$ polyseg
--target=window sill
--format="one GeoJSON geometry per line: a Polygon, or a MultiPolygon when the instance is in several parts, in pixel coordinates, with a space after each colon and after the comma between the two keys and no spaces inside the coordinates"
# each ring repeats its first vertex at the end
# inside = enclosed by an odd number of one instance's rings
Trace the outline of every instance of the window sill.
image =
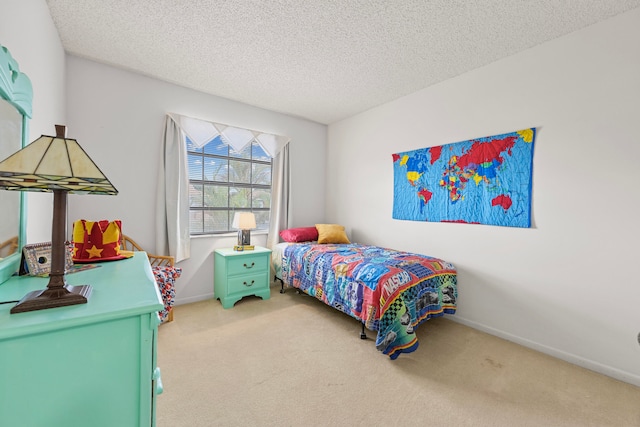
{"type": "MultiPolygon", "coordinates": [[[[236,232],[232,232],[230,233],[217,234],[213,234],[191,235],[190,237],[191,239],[214,238],[224,238],[237,237],[238,233],[236,232]]],[[[261,235],[268,235],[268,231],[266,230],[258,230],[250,232],[252,236],[261,235]]]]}

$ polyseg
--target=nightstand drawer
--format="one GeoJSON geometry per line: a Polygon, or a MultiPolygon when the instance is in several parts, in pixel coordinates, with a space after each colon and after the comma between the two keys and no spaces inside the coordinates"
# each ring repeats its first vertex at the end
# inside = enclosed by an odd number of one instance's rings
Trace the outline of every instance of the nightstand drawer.
{"type": "Polygon", "coordinates": [[[229,277],[228,284],[227,294],[232,295],[236,293],[245,293],[258,290],[268,289],[268,276],[265,276],[264,272],[259,272],[261,273],[230,278],[229,277]]]}
{"type": "Polygon", "coordinates": [[[253,274],[259,272],[263,273],[268,269],[269,257],[265,257],[263,253],[259,255],[235,257],[228,260],[228,276],[253,274]]]}

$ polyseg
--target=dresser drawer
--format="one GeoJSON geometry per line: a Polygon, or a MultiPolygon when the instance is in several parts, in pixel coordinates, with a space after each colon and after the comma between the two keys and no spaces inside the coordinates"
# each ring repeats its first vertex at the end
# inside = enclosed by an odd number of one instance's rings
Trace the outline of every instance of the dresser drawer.
{"type": "Polygon", "coordinates": [[[245,293],[259,290],[268,289],[268,277],[263,272],[249,275],[249,274],[237,277],[229,278],[228,285],[227,294],[230,295],[238,293],[245,293]]]}
{"type": "Polygon", "coordinates": [[[259,254],[261,255],[249,256],[244,256],[228,259],[228,276],[253,274],[259,272],[263,273],[268,269],[269,257],[259,254]]]}

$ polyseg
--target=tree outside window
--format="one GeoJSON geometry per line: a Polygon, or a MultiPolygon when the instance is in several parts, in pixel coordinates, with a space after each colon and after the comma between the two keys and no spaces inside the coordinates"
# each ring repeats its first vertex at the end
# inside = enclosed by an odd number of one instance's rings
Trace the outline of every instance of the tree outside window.
{"type": "Polygon", "coordinates": [[[186,137],[188,159],[190,218],[190,234],[195,235],[227,233],[236,230],[231,228],[234,212],[245,211],[253,212],[256,218],[257,229],[268,229],[271,203],[272,160],[255,139],[240,152],[237,152],[218,136],[201,148],[197,147],[186,137]]]}

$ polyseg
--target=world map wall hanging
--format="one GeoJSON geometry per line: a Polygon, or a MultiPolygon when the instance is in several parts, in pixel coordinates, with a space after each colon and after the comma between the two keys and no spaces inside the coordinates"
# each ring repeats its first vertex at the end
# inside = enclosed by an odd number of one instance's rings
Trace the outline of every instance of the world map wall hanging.
{"type": "Polygon", "coordinates": [[[393,218],[403,220],[468,223],[528,228],[531,224],[531,197],[533,149],[536,131],[534,127],[514,132],[393,154],[394,176],[394,195],[393,218]]]}

